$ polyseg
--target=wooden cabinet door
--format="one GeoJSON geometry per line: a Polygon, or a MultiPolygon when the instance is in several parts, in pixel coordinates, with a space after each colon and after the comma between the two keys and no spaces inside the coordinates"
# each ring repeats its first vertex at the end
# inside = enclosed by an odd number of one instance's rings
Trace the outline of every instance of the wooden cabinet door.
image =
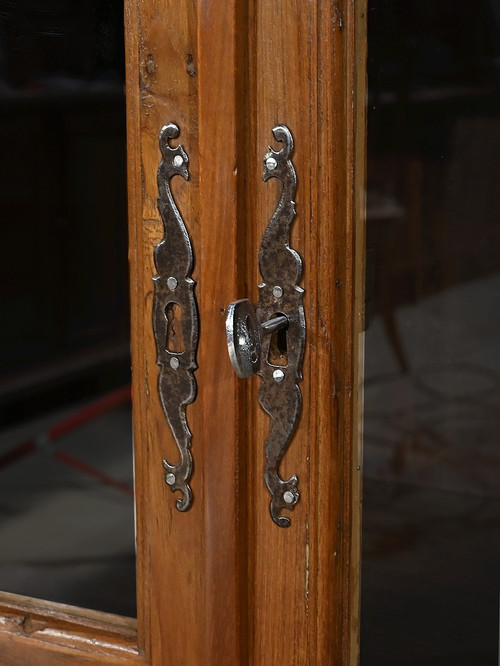
{"type": "Polygon", "coordinates": [[[57,605],[33,608],[5,601],[5,615],[12,614],[10,630],[0,635],[3,664],[121,663],[266,666],[356,663],[359,595],[360,382],[363,312],[364,133],[366,20],[364,0],[126,0],[126,23],[133,385],[136,461],[138,593],[138,623],[68,609],[65,616],[57,605]],[[225,318],[228,304],[242,297],[257,302],[259,246],[280,192],[276,182],[262,182],[262,160],[269,144],[278,151],[271,129],[284,123],[294,135],[293,161],[297,173],[296,212],[290,245],[302,255],[306,340],[303,367],[301,418],[280,469],[283,478],[298,474],[300,497],[287,529],[279,527],[270,518],[268,492],[264,483],[264,448],[270,421],[257,402],[260,378],[239,379],[231,368],[226,346],[225,318]],[[171,145],[182,144],[189,157],[190,179],[172,178],[172,191],[191,239],[195,262],[192,274],[199,313],[199,340],[196,371],[197,397],[186,409],[194,460],[192,508],[181,513],[166,482],[162,460],[176,460],[177,450],[159,398],[153,319],[154,248],[164,234],[157,204],[160,128],[173,121],[181,131],[171,145]]]}

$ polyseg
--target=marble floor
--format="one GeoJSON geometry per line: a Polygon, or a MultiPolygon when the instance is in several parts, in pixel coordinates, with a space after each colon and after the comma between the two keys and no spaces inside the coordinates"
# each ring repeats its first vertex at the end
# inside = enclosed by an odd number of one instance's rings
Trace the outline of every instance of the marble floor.
{"type": "Polygon", "coordinates": [[[500,522],[500,275],[496,274],[455,286],[396,311],[397,326],[409,367],[406,372],[400,368],[380,317],[375,317],[366,337],[362,598],[362,666],[430,665],[435,666],[497,666],[499,653],[500,522]]]}
{"type": "Polygon", "coordinates": [[[133,487],[132,431],[130,402],[125,402],[91,419],[52,443],[44,441],[43,433],[55,425],[79,413],[89,403],[80,403],[2,432],[0,436],[0,454],[13,450],[21,443],[35,437],[39,445],[25,456],[0,467],[0,590],[130,616],[136,615],[135,588],[135,551],[133,487]]]}

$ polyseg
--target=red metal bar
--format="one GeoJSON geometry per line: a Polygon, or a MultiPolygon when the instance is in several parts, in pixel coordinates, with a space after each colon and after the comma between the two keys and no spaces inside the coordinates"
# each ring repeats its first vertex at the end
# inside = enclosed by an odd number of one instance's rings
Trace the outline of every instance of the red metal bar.
{"type": "Polygon", "coordinates": [[[53,426],[46,433],[48,437],[49,441],[53,441],[91,420],[117,406],[131,400],[131,389],[129,384],[116,390],[91,403],[79,411],[53,426]]]}
{"type": "Polygon", "coordinates": [[[115,488],[133,497],[134,495],[134,491],[132,487],[125,483],[116,480],[100,471],[96,468],[62,451],[55,451],[53,456],[57,459],[88,475],[93,477],[105,484],[115,488]]]}
{"type": "MultiPolygon", "coordinates": [[[[53,442],[96,417],[114,408],[131,400],[131,385],[126,385],[100,398],[58,423],[39,435],[20,444],[0,456],[0,468],[16,461],[37,450],[49,443],[53,442]]],[[[53,454],[55,458],[95,478],[104,483],[130,495],[134,495],[133,488],[127,484],[116,480],[92,466],[66,453],[54,450],[53,454]]]]}
{"type": "Polygon", "coordinates": [[[0,467],[2,467],[16,461],[31,453],[36,449],[36,445],[34,440],[29,440],[14,448],[1,455],[0,456],[0,467]]]}

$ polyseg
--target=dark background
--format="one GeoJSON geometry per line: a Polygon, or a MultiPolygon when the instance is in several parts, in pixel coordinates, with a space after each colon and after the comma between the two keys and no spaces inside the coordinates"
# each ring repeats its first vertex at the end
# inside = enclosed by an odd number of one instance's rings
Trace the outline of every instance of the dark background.
{"type": "Polygon", "coordinates": [[[500,29],[500,2],[496,0],[368,0],[367,296],[369,317],[366,336],[361,657],[361,666],[498,666],[500,562],[500,462],[498,409],[500,402],[500,29]]]}
{"type": "Polygon", "coordinates": [[[94,0],[77,4],[62,0],[2,0],[0,7],[0,205],[1,226],[0,277],[2,323],[0,330],[0,418],[4,426],[74,399],[92,395],[129,380],[128,307],[123,8],[121,1],[94,0]]]}

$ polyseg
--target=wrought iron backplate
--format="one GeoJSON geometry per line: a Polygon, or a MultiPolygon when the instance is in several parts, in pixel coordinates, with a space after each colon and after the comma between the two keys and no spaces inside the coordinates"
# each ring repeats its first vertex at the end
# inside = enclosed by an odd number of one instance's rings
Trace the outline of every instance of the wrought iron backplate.
{"type": "Polygon", "coordinates": [[[274,138],[283,144],[281,150],[275,151],[270,147],[264,158],[263,180],[278,179],[282,186],[277,206],[263,237],[259,255],[260,272],[264,281],[259,287],[259,299],[257,309],[257,319],[261,324],[283,314],[287,317],[285,365],[273,363],[272,336],[266,335],[262,337],[261,363],[258,373],[262,379],[259,395],[259,402],[270,418],[270,428],[265,447],[265,482],[271,495],[270,510],[273,521],[281,527],[290,527],[290,518],[280,515],[283,509],[293,509],[299,500],[298,481],[296,474],[284,481],[279,474],[279,467],[292,439],[301,411],[301,392],[297,383],[302,379],[302,363],[305,340],[305,317],[302,303],[303,289],[298,285],[302,271],[302,261],[300,255],[289,246],[291,227],[296,214],[294,201],[297,183],[295,170],[290,159],[293,149],[293,139],[290,131],[284,124],[273,128],[274,138]]]}
{"type": "Polygon", "coordinates": [[[180,491],[183,496],[175,501],[178,511],[187,511],[192,503],[192,493],[190,485],[193,464],[191,450],[191,433],[187,424],[185,407],[196,397],[196,382],[194,375],[198,337],[198,313],[191,273],[193,265],[193,254],[189,236],[173,197],[170,185],[170,179],[179,174],[188,181],[188,156],[181,145],[174,147],[170,145],[170,139],[178,138],[179,128],[171,122],[161,129],[159,143],[162,156],[158,170],[158,208],[164,225],[164,238],[154,249],[154,259],[158,274],[154,278],[153,328],[157,351],[157,363],[160,367],[158,386],[160,401],[180,454],[180,462],[174,465],[163,459],[166,482],[172,491],[180,491]]]}

